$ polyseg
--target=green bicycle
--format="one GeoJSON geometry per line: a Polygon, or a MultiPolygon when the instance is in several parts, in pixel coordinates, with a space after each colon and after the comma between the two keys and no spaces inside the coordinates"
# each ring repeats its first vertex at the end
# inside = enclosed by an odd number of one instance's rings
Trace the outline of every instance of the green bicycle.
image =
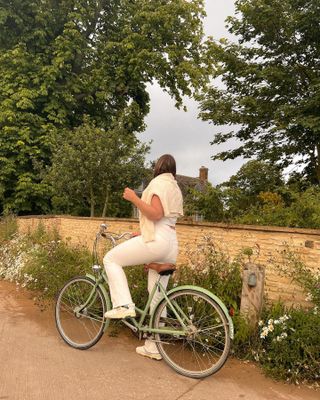
{"type": "MultiPolygon", "coordinates": [[[[159,278],[150,294],[144,309],[136,308],[137,317],[122,319],[122,323],[128,327],[141,339],[147,334],[152,336],[164,361],[177,372],[185,376],[193,378],[203,378],[215,373],[223,366],[227,359],[234,333],[233,323],[223,302],[211,292],[203,288],[189,285],[175,287],[167,292],[162,286],[159,278]],[[156,291],[163,293],[161,299],[151,313],[149,310],[151,302],[156,291]]],[[[71,278],[62,288],[57,296],[55,308],[55,316],[57,329],[63,340],[71,347],[82,350],[88,349],[98,342],[108,327],[111,320],[104,318],[105,312],[111,309],[111,305],[106,274],[103,268],[98,264],[97,245],[101,237],[109,239],[114,247],[118,240],[131,237],[129,233],[118,235],[107,231],[107,226],[102,224],[94,242],[93,251],[94,264],[92,268],[93,274],[71,278]]],[[[170,269],[159,273],[159,275],[171,275],[175,269],[170,269]]]]}

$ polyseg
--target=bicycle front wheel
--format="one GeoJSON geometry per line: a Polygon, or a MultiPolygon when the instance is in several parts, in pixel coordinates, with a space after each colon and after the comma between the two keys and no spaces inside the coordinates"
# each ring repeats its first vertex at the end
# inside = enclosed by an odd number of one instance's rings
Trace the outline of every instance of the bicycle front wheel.
{"type": "Polygon", "coordinates": [[[55,308],[55,318],[58,331],[64,341],[73,348],[85,350],[91,347],[97,343],[103,335],[105,326],[109,321],[104,319],[104,314],[107,310],[107,302],[100,288],[95,286],[95,282],[87,277],[75,277],[68,281],[60,291],[57,297],[55,308]]]}
{"type": "Polygon", "coordinates": [[[155,311],[154,318],[154,329],[171,330],[171,334],[167,332],[155,334],[155,339],[157,343],[158,349],[164,360],[176,371],[185,376],[193,378],[203,378],[217,372],[224,364],[227,359],[230,349],[230,339],[228,322],[225,314],[217,303],[208,296],[199,291],[191,289],[183,289],[169,295],[170,303],[164,299],[159,305],[155,311]],[[175,334],[174,331],[186,331],[185,335],[179,334],[175,334]],[[179,319],[176,314],[180,316],[180,322],[179,319]]]}

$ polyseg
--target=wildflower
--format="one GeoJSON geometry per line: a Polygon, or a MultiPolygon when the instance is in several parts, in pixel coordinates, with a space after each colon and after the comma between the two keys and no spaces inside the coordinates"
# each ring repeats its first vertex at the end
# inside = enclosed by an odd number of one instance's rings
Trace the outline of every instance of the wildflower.
{"type": "Polygon", "coordinates": [[[260,338],[265,339],[267,336],[269,332],[269,331],[268,327],[264,327],[262,330],[261,335],[260,333],[260,338]]]}
{"type": "Polygon", "coordinates": [[[279,322],[282,323],[283,323],[291,318],[289,316],[285,314],[284,316],[283,314],[283,316],[279,318],[279,322]]]}
{"type": "Polygon", "coordinates": [[[307,293],[307,298],[306,296],[305,301],[311,302],[313,299],[313,297],[311,293],[307,293]]]}

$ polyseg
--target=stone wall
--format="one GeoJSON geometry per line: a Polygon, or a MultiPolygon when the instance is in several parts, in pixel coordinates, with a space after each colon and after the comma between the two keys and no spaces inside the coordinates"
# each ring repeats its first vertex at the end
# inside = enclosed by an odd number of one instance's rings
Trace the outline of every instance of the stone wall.
{"type": "MultiPolygon", "coordinates": [[[[180,246],[180,252],[177,264],[185,262],[187,248],[196,248],[203,240],[204,236],[211,236],[219,248],[233,257],[245,248],[254,248],[254,255],[250,261],[266,266],[265,294],[272,302],[281,299],[290,304],[304,303],[305,293],[286,279],[279,276],[275,267],[275,260],[281,260],[280,254],[287,246],[301,256],[302,260],[311,268],[319,271],[320,241],[320,230],[283,228],[277,227],[268,227],[244,225],[231,225],[216,223],[199,223],[179,222],[177,226],[177,233],[180,246]]],[[[91,249],[94,237],[101,223],[107,223],[110,231],[116,232],[135,231],[139,229],[138,221],[134,219],[92,218],[85,218],[65,216],[30,216],[18,218],[19,231],[26,233],[36,228],[41,221],[47,229],[57,229],[63,239],[67,239],[74,244],[82,244],[91,249]]]]}

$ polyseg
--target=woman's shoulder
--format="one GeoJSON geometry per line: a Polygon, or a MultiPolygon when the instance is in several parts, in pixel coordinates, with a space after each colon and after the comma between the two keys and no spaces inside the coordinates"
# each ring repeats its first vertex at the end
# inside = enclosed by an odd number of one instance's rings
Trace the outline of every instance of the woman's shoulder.
{"type": "Polygon", "coordinates": [[[181,190],[180,189],[178,184],[176,180],[172,174],[166,173],[165,174],[161,174],[152,179],[145,190],[149,192],[150,191],[160,191],[162,192],[167,191],[171,191],[177,189],[181,190]]]}

